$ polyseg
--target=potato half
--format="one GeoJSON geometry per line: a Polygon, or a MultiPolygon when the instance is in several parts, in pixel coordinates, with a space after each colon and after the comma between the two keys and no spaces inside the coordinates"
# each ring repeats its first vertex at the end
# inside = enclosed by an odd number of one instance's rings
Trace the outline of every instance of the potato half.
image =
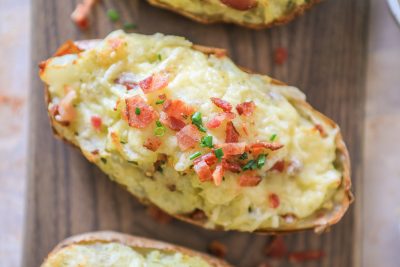
{"type": "Polygon", "coordinates": [[[349,156],[337,125],[306,103],[304,95],[296,88],[286,85],[267,76],[249,73],[236,66],[226,55],[225,50],[197,46],[180,37],[157,34],[151,36],[115,31],[102,41],[68,42],[60,48],[56,55],[40,64],[40,76],[46,85],[46,102],[52,126],[56,135],[78,147],[86,158],[101,168],[111,178],[145,203],[153,204],[172,216],[209,229],[217,229],[272,233],[312,229],[320,231],[339,221],[352,201],[349,156]]]}

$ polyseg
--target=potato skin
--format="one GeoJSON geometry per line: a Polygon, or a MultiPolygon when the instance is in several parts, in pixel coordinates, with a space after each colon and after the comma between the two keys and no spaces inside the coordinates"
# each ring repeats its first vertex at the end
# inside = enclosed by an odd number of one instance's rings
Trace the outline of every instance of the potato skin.
{"type": "Polygon", "coordinates": [[[203,253],[199,252],[183,247],[159,241],[131,235],[110,231],[101,231],[95,232],[86,233],[70,237],[62,241],[51,251],[47,257],[48,258],[52,255],[57,253],[62,249],[72,245],[81,245],[97,243],[118,243],[134,248],[145,248],[154,249],[171,252],[178,252],[192,257],[196,256],[202,259],[208,263],[212,266],[217,267],[233,267],[226,262],[203,253]]]}
{"type": "Polygon", "coordinates": [[[230,20],[226,20],[221,18],[216,19],[191,13],[183,10],[176,9],[170,6],[160,2],[159,0],[147,0],[151,5],[172,11],[179,14],[198,22],[204,24],[226,23],[230,23],[235,24],[252,29],[263,29],[270,28],[274,26],[282,25],[286,24],[302,14],[313,6],[322,0],[311,0],[304,4],[296,7],[289,13],[277,19],[276,19],[269,23],[265,24],[255,24],[243,22],[239,22],[230,20]]]}
{"type": "MultiPolygon", "coordinates": [[[[333,209],[328,213],[320,215],[315,215],[311,218],[307,218],[289,226],[281,228],[268,228],[256,230],[256,233],[269,235],[282,234],[307,230],[312,230],[316,233],[320,233],[329,229],[331,225],[338,223],[347,210],[350,204],[354,201],[354,197],[351,191],[351,176],[350,157],[347,148],[339,131],[336,137],[336,151],[338,164],[342,170],[343,176],[339,189],[343,194],[343,198],[340,203],[337,203],[333,209]]],[[[77,53],[94,47],[100,40],[84,40],[75,42],[69,41],[60,46],[54,56],[77,53]]],[[[169,214],[171,216],[194,225],[211,230],[226,230],[220,226],[212,228],[207,227],[207,218],[199,217],[192,214],[169,214]]],[[[339,127],[333,121],[315,109],[305,101],[297,99],[295,105],[305,110],[309,111],[333,127],[339,127]]],[[[224,49],[197,45],[193,45],[192,48],[201,52],[207,55],[214,55],[217,57],[227,56],[227,51],[224,49]]],[[[54,135],[68,143],[72,144],[55,130],[54,124],[57,123],[52,115],[49,112],[49,116],[54,135]]],[[[47,107],[50,102],[49,92],[47,86],[45,88],[45,102],[47,107]]],[[[154,205],[147,199],[137,199],[142,203],[149,206],[154,205]]],[[[46,61],[39,64],[40,73],[46,69],[46,61]]],[[[285,83],[278,80],[273,79],[272,83],[278,85],[286,85],[285,83]]],[[[250,73],[255,73],[250,70],[242,68],[243,71],[250,73]]]]}

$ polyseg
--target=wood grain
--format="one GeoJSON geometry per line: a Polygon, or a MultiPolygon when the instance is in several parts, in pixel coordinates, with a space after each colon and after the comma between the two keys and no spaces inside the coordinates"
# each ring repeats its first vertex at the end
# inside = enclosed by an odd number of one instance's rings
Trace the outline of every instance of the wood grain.
{"type": "MultiPolygon", "coordinates": [[[[195,43],[226,48],[234,60],[241,65],[259,72],[265,73],[299,87],[306,93],[312,105],[338,122],[341,127],[352,157],[355,198],[360,198],[362,141],[362,129],[364,121],[364,111],[367,33],[369,2],[362,0],[346,0],[326,1],[288,25],[269,30],[255,31],[229,25],[201,25],[169,12],[157,9],[140,0],[101,1],[94,9],[90,31],[82,32],[74,27],[68,18],[77,1],[33,0],[32,33],[32,85],[30,97],[30,136],[28,196],[24,266],[38,266],[54,245],[67,236],[92,230],[113,230],[162,240],[204,251],[211,240],[218,239],[229,247],[228,261],[237,266],[256,266],[265,259],[263,248],[271,237],[231,232],[211,232],[177,221],[165,225],[155,222],[145,213],[145,208],[82,157],[77,150],[53,138],[46,113],[43,98],[43,86],[37,76],[37,63],[50,56],[61,43],[68,39],[82,39],[101,38],[114,29],[121,27],[118,23],[111,23],[106,16],[107,9],[114,8],[121,11],[121,22],[134,22],[138,25],[137,32],[144,33],[160,32],[185,36],[195,43]],[[288,62],[281,66],[273,64],[273,54],[276,47],[287,47],[289,54],[288,62]]],[[[360,247],[358,242],[361,224],[357,219],[361,217],[360,203],[356,202],[340,223],[328,233],[319,236],[309,232],[287,235],[285,239],[291,250],[301,250],[320,249],[327,253],[323,260],[306,262],[298,265],[305,266],[360,266],[360,247]]],[[[273,261],[271,266],[290,266],[289,261],[273,261]]]]}

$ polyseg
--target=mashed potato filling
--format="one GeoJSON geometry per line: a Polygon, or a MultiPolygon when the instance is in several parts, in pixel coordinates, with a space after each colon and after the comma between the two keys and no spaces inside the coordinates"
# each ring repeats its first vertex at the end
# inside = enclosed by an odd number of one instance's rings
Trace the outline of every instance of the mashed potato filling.
{"type": "MultiPolygon", "coordinates": [[[[305,98],[297,88],[273,84],[268,76],[247,73],[238,68],[228,57],[207,55],[192,48],[192,44],[184,38],[159,34],[149,36],[115,31],[93,48],[77,54],[69,54],[49,59],[41,77],[48,86],[50,101],[48,109],[53,118],[55,130],[68,140],[79,147],[87,158],[96,164],[115,181],[123,185],[138,198],[147,199],[168,213],[174,215],[189,214],[197,210],[203,211],[208,219],[206,227],[221,226],[225,228],[246,231],[268,228],[278,228],[284,223],[292,223],[312,215],[318,210],[331,208],[333,197],[341,183],[342,173],[334,167],[336,149],[335,140],[339,130],[295,103],[305,98]],[[139,96],[150,106],[145,110],[133,110],[136,114],[150,109],[159,114],[163,107],[161,94],[168,99],[180,100],[201,113],[204,126],[222,110],[211,101],[212,97],[222,99],[235,107],[242,103],[252,101],[255,107],[251,116],[240,115],[233,109],[235,117],[232,121],[239,135],[239,141],[248,144],[261,141],[274,141],[284,146],[277,150],[264,150],[265,161],[254,158],[257,164],[250,166],[251,170],[235,172],[225,171],[221,184],[217,185],[211,181],[200,181],[198,174],[193,170],[193,154],[199,153],[204,155],[211,150],[198,144],[184,152],[180,147],[177,132],[164,126],[164,132],[156,138],[161,142],[154,152],[144,145],[154,136],[159,123],[155,120],[143,128],[131,127],[127,120],[125,99],[139,96]],[[145,81],[155,73],[167,73],[168,83],[165,87],[164,79],[152,79],[152,85],[162,85],[161,89],[146,93],[136,85],[145,81]],[[259,182],[251,186],[243,186],[239,181],[244,172],[260,178],[259,182]]],[[[201,136],[212,136],[214,145],[225,143],[226,120],[218,128],[206,128],[206,133],[198,131],[201,136]]],[[[248,154],[236,159],[244,170],[253,156],[248,154]]]]}
{"type": "Polygon", "coordinates": [[[165,251],[152,249],[134,248],[118,243],[93,243],[95,244],[72,245],[62,249],[54,254],[51,254],[42,267],[121,267],[128,267],[132,266],[139,267],[155,267],[170,266],[183,267],[187,266],[200,267],[209,267],[210,265],[201,258],[196,256],[192,257],[178,252],[174,253],[165,251]]]}

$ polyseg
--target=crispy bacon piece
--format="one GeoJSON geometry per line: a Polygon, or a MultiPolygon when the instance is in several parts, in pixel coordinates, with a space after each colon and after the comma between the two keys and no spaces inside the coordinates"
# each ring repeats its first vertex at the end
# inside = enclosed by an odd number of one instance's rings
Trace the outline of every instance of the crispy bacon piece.
{"type": "Polygon", "coordinates": [[[183,120],[186,119],[195,112],[195,109],[184,102],[180,100],[168,100],[164,103],[163,108],[163,110],[169,117],[173,117],[177,119],[183,120]]]}
{"type": "Polygon", "coordinates": [[[322,251],[318,250],[309,250],[311,251],[307,251],[293,252],[289,253],[288,258],[290,262],[295,263],[300,263],[306,261],[314,260],[318,260],[322,259],[325,255],[326,254],[322,251]]]}
{"type": "Polygon", "coordinates": [[[239,155],[244,153],[246,148],[246,144],[243,142],[239,142],[241,143],[225,143],[216,145],[217,148],[222,148],[224,155],[224,156],[239,155]]]}
{"type": "Polygon", "coordinates": [[[213,97],[211,97],[211,101],[218,107],[220,108],[225,112],[231,112],[232,108],[232,105],[228,102],[219,98],[213,97]]]}
{"type": "Polygon", "coordinates": [[[125,113],[129,126],[141,129],[145,128],[154,121],[158,117],[158,113],[150,106],[149,106],[141,96],[136,95],[125,99],[126,105],[126,113],[125,113]],[[140,114],[136,114],[136,109],[140,109],[140,114]]]}
{"type": "Polygon", "coordinates": [[[139,85],[145,94],[159,90],[164,88],[167,86],[169,81],[169,77],[168,73],[164,72],[159,72],[161,73],[156,73],[139,82],[139,85]]]}
{"type": "Polygon", "coordinates": [[[228,143],[235,143],[239,141],[239,136],[240,136],[238,132],[231,121],[228,121],[226,127],[226,137],[225,142],[228,143]]]}
{"type": "Polygon", "coordinates": [[[214,240],[209,244],[208,249],[209,253],[210,253],[215,256],[219,258],[223,258],[225,257],[227,253],[227,249],[225,245],[220,242],[216,240],[214,240]]]}
{"type": "Polygon", "coordinates": [[[285,168],[285,162],[284,160],[280,160],[278,161],[272,166],[271,170],[275,170],[279,172],[283,172],[285,168]]]}
{"type": "Polygon", "coordinates": [[[161,139],[158,137],[149,137],[143,145],[145,147],[150,150],[155,152],[161,145],[162,143],[161,139]]]}
{"type": "Polygon", "coordinates": [[[217,158],[213,152],[208,152],[210,153],[205,154],[200,157],[195,159],[194,162],[195,164],[200,161],[204,161],[210,166],[216,163],[217,162],[217,158]]]}
{"type": "Polygon", "coordinates": [[[215,185],[218,186],[221,184],[223,178],[224,172],[223,164],[221,162],[219,165],[218,163],[215,169],[212,174],[213,180],[215,185]]]}
{"type": "Polygon", "coordinates": [[[76,25],[82,29],[86,29],[89,25],[89,15],[96,1],[97,0],[84,0],[83,3],[79,3],[71,15],[71,18],[76,25]]]}
{"type": "Polygon", "coordinates": [[[288,57],[288,54],[287,49],[286,49],[282,47],[279,47],[275,49],[274,58],[275,63],[279,65],[281,65],[285,63],[288,57]]]}
{"type": "Polygon", "coordinates": [[[220,0],[221,3],[225,4],[225,5],[237,10],[244,11],[248,10],[256,6],[257,4],[257,0],[220,0]]]}
{"type": "Polygon", "coordinates": [[[213,179],[211,170],[207,163],[203,160],[202,160],[195,163],[193,168],[199,177],[199,180],[202,182],[209,181],[213,179]]]}
{"type": "Polygon", "coordinates": [[[268,257],[277,258],[283,258],[287,255],[288,251],[286,245],[282,236],[276,236],[272,241],[272,242],[267,245],[265,249],[265,253],[268,257]]]}
{"type": "Polygon", "coordinates": [[[234,173],[239,173],[243,170],[241,170],[241,165],[235,162],[230,162],[224,159],[223,158],[222,163],[224,169],[234,173]]]}
{"type": "Polygon", "coordinates": [[[320,134],[322,137],[326,137],[327,135],[327,134],[324,129],[322,125],[318,124],[317,123],[314,127],[320,134]]]}
{"type": "Polygon", "coordinates": [[[249,102],[244,102],[236,106],[236,109],[239,115],[247,116],[251,116],[253,114],[255,107],[255,103],[252,101],[247,101],[249,102]]]}
{"type": "Polygon", "coordinates": [[[250,145],[250,149],[252,150],[262,148],[268,149],[274,151],[279,149],[283,147],[285,145],[275,142],[258,142],[250,145]]]}
{"type": "Polygon", "coordinates": [[[176,135],[178,143],[179,146],[182,151],[185,151],[195,146],[199,141],[201,137],[201,135],[199,131],[195,125],[189,124],[182,128],[176,135]]]}
{"type": "MultiPolygon", "coordinates": [[[[54,55],[55,56],[61,56],[69,54],[77,54],[83,51],[73,42],[74,41],[68,40],[67,42],[63,44],[60,48],[58,48],[54,55]]],[[[46,61],[42,61],[44,62],[45,65],[46,63],[46,61]]],[[[43,64],[42,62],[39,64],[43,64]]]]}
{"type": "Polygon", "coordinates": [[[226,120],[229,121],[233,120],[235,118],[235,114],[231,112],[226,112],[222,113],[219,113],[214,117],[209,120],[206,124],[206,127],[211,129],[219,127],[222,123],[222,122],[226,120]]]}
{"type": "Polygon", "coordinates": [[[170,117],[164,112],[160,112],[160,122],[168,127],[172,130],[176,131],[180,131],[182,128],[186,126],[186,123],[183,121],[174,117],[170,117]]]}
{"type": "Polygon", "coordinates": [[[244,172],[239,178],[239,185],[242,187],[250,187],[257,186],[261,181],[261,177],[257,175],[253,172],[244,172]]]}
{"type": "Polygon", "coordinates": [[[101,117],[97,116],[99,115],[94,115],[92,116],[91,117],[91,123],[94,129],[99,130],[100,130],[102,125],[102,121],[101,117]]]}
{"type": "Polygon", "coordinates": [[[278,208],[280,204],[280,200],[278,195],[274,193],[270,193],[268,197],[269,202],[269,206],[274,209],[278,208]]]}

